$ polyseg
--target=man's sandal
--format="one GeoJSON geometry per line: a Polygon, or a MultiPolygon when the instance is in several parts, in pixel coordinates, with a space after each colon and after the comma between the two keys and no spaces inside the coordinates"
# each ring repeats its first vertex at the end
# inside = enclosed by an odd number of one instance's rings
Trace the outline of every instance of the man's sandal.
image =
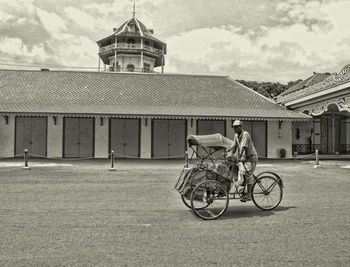
{"type": "Polygon", "coordinates": [[[251,197],[244,195],[246,196],[244,196],[239,200],[242,202],[252,201],[251,200],[253,199],[251,197]]]}

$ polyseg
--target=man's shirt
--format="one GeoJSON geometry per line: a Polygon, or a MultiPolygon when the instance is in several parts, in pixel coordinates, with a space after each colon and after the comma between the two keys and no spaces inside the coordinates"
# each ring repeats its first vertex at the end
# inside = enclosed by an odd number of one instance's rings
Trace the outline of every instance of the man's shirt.
{"type": "Polygon", "coordinates": [[[250,135],[247,131],[242,130],[241,134],[239,135],[235,132],[234,139],[234,145],[232,149],[232,153],[234,154],[235,153],[237,148],[238,148],[238,157],[242,158],[242,157],[246,159],[247,160],[253,159],[257,160],[258,156],[250,135]]]}

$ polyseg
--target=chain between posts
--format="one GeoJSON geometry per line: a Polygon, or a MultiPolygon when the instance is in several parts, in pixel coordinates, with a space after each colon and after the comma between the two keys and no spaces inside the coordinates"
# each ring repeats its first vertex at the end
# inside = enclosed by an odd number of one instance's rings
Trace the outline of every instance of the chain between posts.
{"type": "MultiPolygon", "coordinates": [[[[13,156],[16,157],[24,156],[24,167],[21,169],[25,169],[30,170],[29,163],[29,156],[33,156],[35,157],[49,159],[60,160],[64,161],[69,160],[73,161],[74,160],[82,160],[93,159],[96,157],[78,158],[71,159],[63,158],[65,159],[49,157],[33,154],[28,152],[28,149],[24,149],[24,153],[22,154],[17,154],[13,156]]],[[[138,157],[123,155],[115,153],[112,149],[111,153],[107,154],[107,157],[111,156],[111,166],[109,170],[114,171],[116,170],[115,165],[115,156],[118,156],[122,158],[136,159],[140,159],[142,158],[138,157]]],[[[188,151],[184,151],[186,152],[184,154],[180,154],[168,157],[160,157],[146,158],[150,160],[164,159],[179,158],[184,155],[185,161],[185,165],[187,169],[189,164],[188,151]]],[[[315,155],[315,166],[319,166],[320,165],[319,158],[319,151],[315,149],[315,153],[310,154],[297,157],[294,157],[294,159],[300,159],[308,157],[312,155],[315,155]]],[[[5,159],[9,159],[14,157],[3,157],[5,159]]]]}

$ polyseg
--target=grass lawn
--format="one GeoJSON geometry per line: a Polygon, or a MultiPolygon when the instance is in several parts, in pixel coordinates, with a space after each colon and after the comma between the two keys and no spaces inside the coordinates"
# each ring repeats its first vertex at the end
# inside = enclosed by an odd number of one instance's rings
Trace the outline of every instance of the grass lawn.
{"type": "Polygon", "coordinates": [[[182,167],[183,161],[116,161],[117,172],[108,172],[108,161],[96,161],[31,162],[32,171],[21,170],[21,162],[0,160],[0,266],[173,266],[177,265],[186,266],[350,266],[350,225],[349,221],[350,195],[350,168],[339,168],[350,163],[342,161],[323,161],[320,168],[314,168],[312,161],[261,161],[256,171],[273,170],[282,175],[285,186],[284,197],[279,207],[273,211],[262,211],[256,208],[252,202],[242,203],[237,200],[231,202],[228,211],[218,220],[204,221],[194,215],[192,211],[185,207],[174,187],[182,167]]]}

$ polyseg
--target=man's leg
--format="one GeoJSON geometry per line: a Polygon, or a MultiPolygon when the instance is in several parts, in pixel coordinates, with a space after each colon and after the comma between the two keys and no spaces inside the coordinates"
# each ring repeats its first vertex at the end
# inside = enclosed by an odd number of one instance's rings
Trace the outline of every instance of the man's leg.
{"type": "Polygon", "coordinates": [[[246,169],[246,176],[245,174],[247,186],[247,190],[246,194],[242,197],[241,201],[244,202],[249,201],[253,198],[251,197],[253,182],[253,174],[255,170],[256,166],[256,161],[251,161],[253,162],[245,162],[244,165],[246,169]]]}

